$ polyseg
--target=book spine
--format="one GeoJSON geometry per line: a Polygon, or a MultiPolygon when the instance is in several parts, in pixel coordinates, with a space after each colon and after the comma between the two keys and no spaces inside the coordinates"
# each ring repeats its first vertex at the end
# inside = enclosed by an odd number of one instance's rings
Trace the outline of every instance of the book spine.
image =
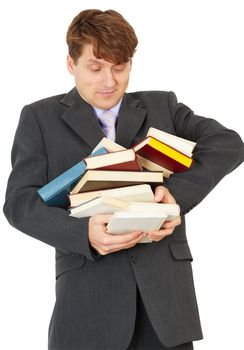
{"type": "MultiPolygon", "coordinates": [[[[78,163],[63,173],[52,180],[37,191],[38,194],[42,200],[48,204],[49,201],[51,205],[57,205],[54,203],[56,203],[54,198],[55,196],[59,196],[62,191],[65,191],[65,188],[70,189],[70,187],[74,186],[77,181],[78,181],[85,171],[86,170],[86,166],[83,160],[78,163]]],[[[102,147],[93,154],[103,154],[107,153],[106,149],[102,147]]],[[[60,204],[60,200],[58,200],[58,204],[60,204]]]]}
{"type": "Polygon", "coordinates": [[[37,191],[40,197],[46,202],[50,199],[60,191],[66,187],[66,186],[71,185],[82,175],[86,168],[85,163],[82,161],[77,164],[60,175],[54,179],[37,191]]]}

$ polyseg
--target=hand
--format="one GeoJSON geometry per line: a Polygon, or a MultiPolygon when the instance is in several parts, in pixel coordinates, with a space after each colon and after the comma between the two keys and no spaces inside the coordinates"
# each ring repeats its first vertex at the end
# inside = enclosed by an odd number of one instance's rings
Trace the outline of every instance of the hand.
{"type": "Polygon", "coordinates": [[[146,235],[139,231],[134,231],[130,233],[124,234],[118,235],[120,234],[113,235],[106,232],[106,225],[111,218],[112,214],[108,215],[98,215],[92,216],[89,220],[89,225],[88,238],[91,245],[96,251],[102,255],[106,255],[123,249],[127,249],[132,247],[138,243],[146,235]]]}
{"type": "MultiPolygon", "coordinates": [[[[159,241],[167,236],[172,234],[176,226],[180,225],[181,223],[181,218],[179,215],[175,220],[171,221],[165,221],[159,231],[151,231],[147,233],[147,237],[148,237],[153,241],[159,241]]],[[[156,202],[166,203],[171,204],[175,204],[176,202],[175,198],[171,194],[168,189],[163,186],[157,186],[155,190],[155,196],[154,198],[156,202]]]]}

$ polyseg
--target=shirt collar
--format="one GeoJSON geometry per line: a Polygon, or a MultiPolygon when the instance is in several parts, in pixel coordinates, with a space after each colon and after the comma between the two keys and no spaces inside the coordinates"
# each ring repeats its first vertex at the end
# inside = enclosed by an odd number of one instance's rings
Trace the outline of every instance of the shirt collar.
{"type": "MultiPolygon", "coordinates": [[[[116,114],[117,117],[119,112],[119,111],[122,101],[122,97],[119,102],[113,107],[110,109],[109,110],[116,114]]],[[[104,110],[102,109],[100,109],[96,107],[92,106],[95,112],[97,117],[99,118],[101,114],[102,114],[104,110]]]]}

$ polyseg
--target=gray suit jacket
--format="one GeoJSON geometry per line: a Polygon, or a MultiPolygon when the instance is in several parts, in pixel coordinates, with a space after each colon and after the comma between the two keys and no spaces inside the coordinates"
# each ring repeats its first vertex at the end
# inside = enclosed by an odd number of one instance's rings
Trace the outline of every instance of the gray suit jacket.
{"type": "Polygon", "coordinates": [[[200,202],[226,174],[230,172],[242,162],[244,157],[243,143],[235,132],[227,129],[214,120],[197,116],[186,106],[178,102],[173,92],[139,92],[125,94],[120,110],[116,133],[116,142],[127,147],[145,137],[149,127],[154,127],[197,142],[194,167],[186,172],[172,175],[165,183],[181,207],[182,223],[172,235],[157,243],[139,244],[132,248],[104,256],[95,255],[91,249],[88,239],[88,218],[80,219],[69,217],[66,210],[59,208],[46,206],[37,195],[37,189],[88,155],[104,135],[91,106],[81,99],[75,88],[71,92],[39,101],[24,107],[17,130],[12,151],[13,170],[9,179],[4,210],[5,214],[11,225],[23,232],[56,248],[56,302],[49,329],[49,349],[65,349],[69,350],[86,349],[126,349],[133,333],[136,311],[136,284],[140,291],[147,311],[155,330],[163,344],[168,347],[202,338],[202,334],[194,289],[191,265],[192,257],[187,241],[185,230],[184,215],[200,202]]]}

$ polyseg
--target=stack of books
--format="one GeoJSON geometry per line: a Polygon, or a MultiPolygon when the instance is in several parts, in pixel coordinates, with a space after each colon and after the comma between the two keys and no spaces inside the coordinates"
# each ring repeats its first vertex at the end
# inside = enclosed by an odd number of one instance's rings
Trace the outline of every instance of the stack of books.
{"type": "MultiPolygon", "coordinates": [[[[136,230],[148,231],[157,230],[161,227],[164,221],[174,220],[180,214],[180,207],[176,204],[169,204],[155,203],[151,185],[158,185],[163,183],[163,177],[169,177],[172,173],[186,171],[194,164],[192,154],[196,143],[175,136],[154,128],[149,128],[146,138],[127,149],[104,137],[89,157],[85,158],[38,190],[38,194],[47,205],[67,208],[71,216],[79,218],[101,214],[113,213],[112,217],[107,226],[107,232],[113,234],[124,233],[136,230]]],[[[147,242],[146,238],[141,242],[147,242]]]]}
{"type": "MultiPolygon", "coordinates": [[[[165,221],[175,220],[180,213],[180,207],[176,204],[170,204],[156,203],[154,200],[154,195],[150,185],[144,184],[99,191],[95,191],[79,194],[79,199],[74,195],[70,195],[70,200],[72,204],[79,204],[69,208],[70,215],[77,218],[87,217],[99,214],[105,214],[114,213],[107,226],[107,232],[111,234],[124,234],[136,230],[140,230],[146,232],[159,229],[165,221]]],[[[146,236],[139,243],[145,243],[150,242],[146,236]]]]}

